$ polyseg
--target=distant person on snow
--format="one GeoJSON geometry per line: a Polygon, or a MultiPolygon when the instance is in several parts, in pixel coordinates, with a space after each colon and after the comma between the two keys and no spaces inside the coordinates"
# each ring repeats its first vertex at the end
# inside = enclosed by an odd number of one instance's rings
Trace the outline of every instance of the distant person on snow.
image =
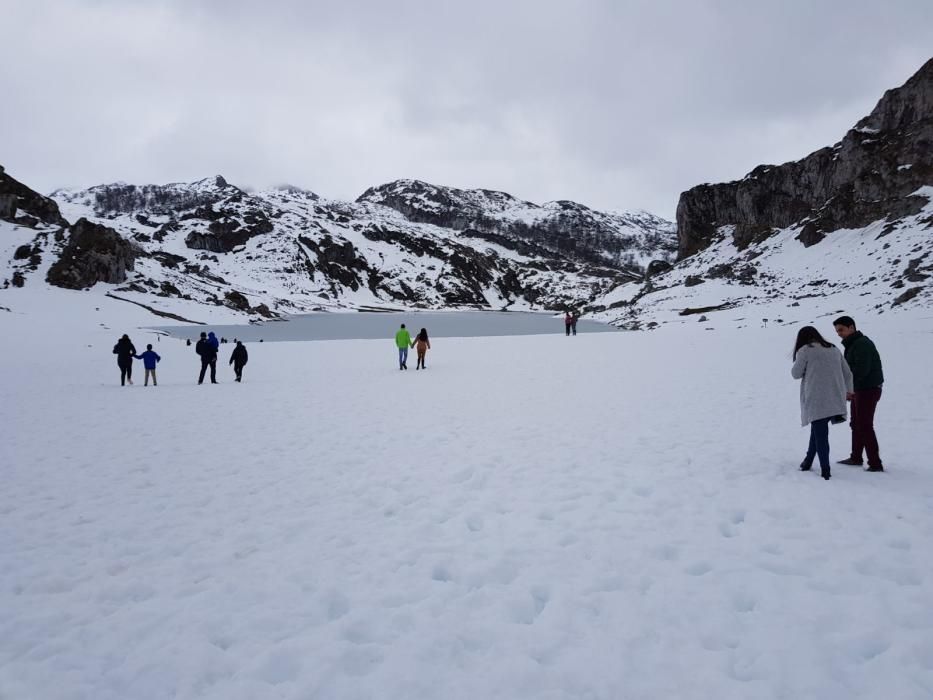
{"type": "Polygon", "coordinates": [[[431,347],[427,332],[425,328],[422,328],[410,346],[416,349],[417,356],[416,371],[420,368],[426,368],[425,363],[425,357],[426,353],[431,347]]]}
{"type": "Polygon", "coordinates": [[[571,316],[572,320],[571,323],[571,327],[572,335],[576,336],[577,332],[577,322],[579,318],[579,314],[576,312],[572,312],[571,316]]]}
{"type": "Polygon", "coordinates": [[[854,389],[849,390],[848,398],[851,402],[851,416],[852,444],[850,456],[838,463],[856,466],[862,465],[863,451],[867,454],[868,472],[883,472],[878,443],[873,424],[875,409],[881,397],[884,378],[880,356],[873,342],[866,336],[856,329],[855,321],[850,316],[841,316],[834,321],[834,327],[845,349],[844,353],[854,379],[854,389]]]}
{"type": "Polygon", "coordinates": [[[202,331],[201,336],[194,349],[201,359],[201,369],[198,382],[199,385],[203,383],[206,370],[210,367],[211,383],[216,383],[216,363],[219,343],[218,344],[212,331],[209,336],[202,331]]]}
{"type": "Polygon", "coordinates": [[[806,455],[800,466],[800,471],[810,471],[815,456],[819,457],[822,479],[830,480],[829,443],[829,422],[844,422],[846,413],[846,397],[853,389],[853,376],[845,359],[836,347],[824,339],[813,326],[805,326],[798,333],[793,353],[794,363],[791,370],[792,377],[801,380],[800,399],[802,425],[810,425],[810,441],[806,455]]]}
{"type": "Polygon", "coordinates": [[[144,386],[148,386],[149,377],[152,376],[153,386],[157,386],[156,375],[156,365],[161,359],[159,355],[152,350],[152,345],[148,343],[146,351],[136,358],[144,362],[145,377],[144,386]]]}
{"type": "Polygon", "coordinates": [[[136,355],[136,350],[126,333],[117,341],[112,352],[117,355],[118,366],[121,372],[121,386],[125,386],[126,381],[133,385],[131,377],[133,360],[136,355]]]}
{"type": "Polygon", "coordinates": [[[574,323],[573,316],[570,311],[566,311],[564,319],[565,325],[565,332],[566,336],[570,336],[572,327],[574,323]]]}
{"type": "Polygon", "coordinates": [[[407,357],[409,348],[411,344],[411,337],[403,322],[395,336],[395,340],[399,355],[399,370],[407,370],[407,357]]]}
{"type": "Polygon", "coordinates": [[[242,342],[237,340],[236,345],[232,353],[228,364],[232,364],[233,366],[236,378],[235,382],[242,382],[242,372],[243,368],[248,361],[248,353],[242,342]]]}

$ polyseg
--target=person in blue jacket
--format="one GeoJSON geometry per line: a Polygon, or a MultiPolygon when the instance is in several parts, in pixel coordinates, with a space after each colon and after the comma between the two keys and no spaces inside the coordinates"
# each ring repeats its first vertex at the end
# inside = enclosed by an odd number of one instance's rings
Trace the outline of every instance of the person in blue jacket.
{"type": "Polygon", "coordinates": [[[201,359],[201,369],[199,377],[198,384],[203,384],[206,371],[210,367],[210,375],[211,383],[218,383],[216,379],[216,365],[219,343],[213,331],[208,335],[202,332],[201,337],[194,349],[201,359]]]}
{"type": "Polygon", "coordinates": [[[161,359],[159,355],[152,350],[152,345],[148,343],[146,352],[143,353],[135,358],[142,360],[144,364],[145,375],[144,386],[148,386],[149,377],[152,376],[153,386],[157,386],[156,375],[156,365],[161,359]]]}

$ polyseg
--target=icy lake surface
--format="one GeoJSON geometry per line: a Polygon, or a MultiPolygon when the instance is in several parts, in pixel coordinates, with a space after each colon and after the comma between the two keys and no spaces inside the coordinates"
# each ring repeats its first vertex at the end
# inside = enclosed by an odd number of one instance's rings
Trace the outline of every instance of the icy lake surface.
{"type": "MultiPolygon", "coordinates": [[[[292,316],[286,321],[272,321],[260,324],[196,326],[159,326],[154,328],[177,338],[197,339],[202,331],[209,330],[221,337],[246,341],[345,340],[391,338],[403,322],[414,334],[421,328],[426,328],[431,337],[479,337],[531,335],[565,333],[563,317],[550,314],[522,312],[416,312],[394,313],[362,312],[358,313],[324,313],[292,316]]],[[[577,326],[578,333],[615,332],[616,327],[592,321],[580,320],[577,326]]]]}

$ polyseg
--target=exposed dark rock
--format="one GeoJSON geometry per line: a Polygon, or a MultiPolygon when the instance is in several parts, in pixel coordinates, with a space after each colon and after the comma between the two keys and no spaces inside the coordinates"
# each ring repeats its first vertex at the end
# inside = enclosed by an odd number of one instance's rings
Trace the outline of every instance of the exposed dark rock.
{"type": "Polygon", "coordinates": [[[317,258],[316,268],[321,270],[326,276],[355,291],[363,285],[363,273],[369,272],[369,267],[365,259],[359,255],[353,244],[348,241],[337,243],[330,235],[326,235],[318,242],[303,236],[299,236],[299,241],[316,254],[317,258]]]}
{"type": "Polygon", "coordinates": [[[697,314],[703,314],[709,312],[733,308],[736,304],[729,302],[727,302],[719,305],[693,308],[685,308],[678,314],[681,316],[685,316],[697,314]]]}
{"type": "Polygon", "coordinates": [[[209,206],[223,198],[230,198],[243,194],[240,190],[228,184],[223,177],[217,176],[197,183],[187,184],[152,185],[137,186],[118,183],[94,187],[89,191],[94,197],[94,208],[99,214],[116,213],[133,213],[168,214],[204,206],[209,206]]]}
{"type": "Polygon", "coordinates": [[[162,295],[168,296],[172,296],[181,297],[182,295],[181,291],[177,287],[171,283],[167,281],[163,281],[160,285],[160,291],[162,295]]]}
{"type": "Polygon", "coordinates": [[[113,229],[90,222],[83,218],[69,228],[68,240],[59,258],[49,269],[46,281],[56,286],[74,289],[80,289],[92,286],[98,282],[104,282],[116,284],[126,281],[126,271],[134,269],[135,260],[142,253],[139,249],[121,237],[113,229]]]}
{"type": "Polygon", "coordinates": [[[645,278],[648,279],[657,275],[670,271],[673,267],[672,263],[662,260],[652,260],[646,268],[646,273],[645,278]]]}
{"type": "Polygon", "coordinates": [[[226,304],[232,308],[237,310],[246,312],[250,310],[249,300],[242,293],[235,291],[230,291],[225,294],[226,304]]]}
{"type": "Polygon", "coordinates": [[[21,271],[17,270],[12,273],[11,283],[15,287],[22,288],[25,284],[25,278],[21,271]]]}
{"type": "Polygon", "coordinates": [[[697,275],[688,275],[684,282],[684,287],[689,287],[696,286],[705,282],[705,281],[701,276],[697,275]]]}
{"type": "Polygon", "coordinates": [[[187,261],[186,257],[162,251],[153,252],[151,257],[159,261],[166,268],[176,269],[179,265],[187,261]]]}
{"type": "Polygon", "coordinates": [[[802,160],[777,166],[761,165],[740,181],[694,187],[681,195],[677,210],[679,259],[700,251],[713,242],[720,227],[731,226],[734,243],[740,248],[777,230],[807,220],[798,238],[807,246],[817,243],[825,234],[843,228],[861,228],[874,221],[917,214],[927,202],[926,198],[912,195],[919,187],[933,183],[933,58],[901,87],[887,91],[870,115],[864,118],[834,147],[820,149],[802,160]]]}
{"type": "Polygon", "coordinates": [[[814,221],[807,221],[796,238],[803,243],[805,247],[809,247],[818,243],[824,239],[826,235],[814,221]]]}
{"type": "Polygon", "coordinates": [[[14,194],[8,193],[0,193],[0,219],[9,221],[13,220],[16,214],[17,205],[17,198],[14,194]]]}
{"type": "Polygon", "coordinates": [[[264,317],[269,318],[273,318],[277,315],[272,312],[269,308],[265,303],[261,303],[254,308],[253,311],[258,314],[264,317]]]}
{"type": "Polygon", "coordinates": [[[68,222],[61,216],[58,206],[53,200],[37,193],[5,173],[4,167],[0,166],[0,219],[33,227],[40,221],[50,225],[67,226],[68,222]],[[17,220],[18,211],[22,220],[17,220]]]}
{"type": "MultiPolygon", "coordinates": [[[[242,225],[237,219],[219,215],[211,220],[206,234],[195,232],[190,233],[185,240],[186,246],[193,249],[206,250],[217,253],[227,253],[244,244],[253,237],[274,231],[274,226],[261,212],[245,216],[242,225]]],[[[205,212],[214,210],[207,208],[205,212]]]]}
{"type": "Polygon", "coordinates": [[[893,301],[892,306],[896,306],[907,302],[916,297],[923,289],[923,287],[912,287],[900,295],[893,301]]]}
{"type": "Polygon", "coordinates": [[[712,266],[706,271],[706,276],[713,279],[727,279],[737,281],[743,284],[752,284],[759,271],[753,264],[735,264],[725,263],[712,266]]]}
{"type": "Polygon", "coordinates": [[[29,258],[33,253],[33,246],[29,244],[25,244],[20,246],[15,250],[13,258],[15,260],[24,260],[29,258]]]}
{"type": "Polygon", "coordinates": [[[22,226],[29,228],[36,228],[41,220],[37,217],[26,214],[14,217],[14,222],[22,226]]]}

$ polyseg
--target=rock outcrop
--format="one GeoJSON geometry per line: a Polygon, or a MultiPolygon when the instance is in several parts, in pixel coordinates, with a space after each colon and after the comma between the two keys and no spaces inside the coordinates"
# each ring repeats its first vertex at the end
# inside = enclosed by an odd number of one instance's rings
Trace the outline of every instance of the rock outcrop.
{"type": "Polygon", "coordinates": [[[136,259],[141,251],[111,228],[90,222],[82,217],[68,229],[68,238],[59,258],[48,270],[47,281],[53,285],[70,289],[81,289],[90,287],[99,282],[115,284],[124,282],[127,278],[127,271],[133,271],[136,259]]]}
{"type": "Polygon", "coordinates": [[[56,226],[68,226],[67,221],[63,218],[55,201],[47,197],[42,196],[8,175],[0,165],[0,219],[28,226],[34,226],[39,222],[56,226]]]}
{"type": "MultiPolygon", "coordinates": [[[[243,196],[243,191],[229,184],[221,175],[191,183],[174,183],[163,185],[137,185],[121,183],[96,186],[82,192],[82,196],[95,211],[103,215],[109,215],[133,213],[152,214],[170,214],[212,204],[220,198],[243,196]]],[[[53,197],[60,196],[64,191],[52,192],[53,197]]]]}
{"type": "Polygon", "coordinates": [[[760,165],[739,182],[700,185],[682,193],[677,209],[678,259],[682,259],[706,248],[716,237],[721,226],[732,226],[732,237],[740,250],[752,242],[768,237],[775,230],[800,224],[799,240],[807,247],[820,241],[827,233],[841,229],[859,228],[882,219],[894,220],[918,213],[926,204],[926,197],[912,196],[921,186],[933,184],[933,58],[901,87],[887,91],[869,116],[860,120],[836,146],[820,149],[801,160],[777,166],[760,165]]]}

